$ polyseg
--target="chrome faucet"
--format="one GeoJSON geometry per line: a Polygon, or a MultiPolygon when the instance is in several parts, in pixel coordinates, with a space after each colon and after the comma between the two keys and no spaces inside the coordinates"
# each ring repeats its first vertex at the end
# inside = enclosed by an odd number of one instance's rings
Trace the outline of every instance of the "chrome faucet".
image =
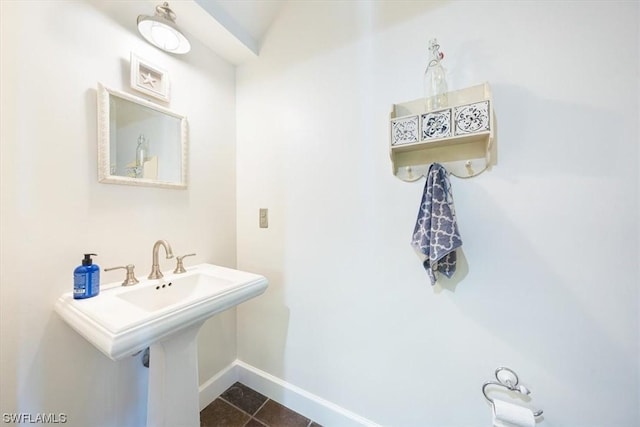
{"type": "Polygon", "coordinates": [[[152,270],[147,279],[159,279],[163,277],[163,275],[160,271],[158,258],[158,254],[160,246],[164,247],[166,254],[166,258],[169,259],[173,258],[171,246],[166,240],[159,240],[155,242],[153,247],[152,258],[152,270]]]}

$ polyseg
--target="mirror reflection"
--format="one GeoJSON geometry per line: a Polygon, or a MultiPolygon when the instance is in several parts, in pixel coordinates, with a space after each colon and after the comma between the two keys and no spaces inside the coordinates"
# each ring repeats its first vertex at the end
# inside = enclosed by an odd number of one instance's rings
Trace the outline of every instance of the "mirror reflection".
{"type": "Polygon", "coordinates": [[[99,182],[181,188],[186,188],[186,118],[141,98],[112,90],[100,85],[98,98],[100,114],[99,135],[99,182]]]}

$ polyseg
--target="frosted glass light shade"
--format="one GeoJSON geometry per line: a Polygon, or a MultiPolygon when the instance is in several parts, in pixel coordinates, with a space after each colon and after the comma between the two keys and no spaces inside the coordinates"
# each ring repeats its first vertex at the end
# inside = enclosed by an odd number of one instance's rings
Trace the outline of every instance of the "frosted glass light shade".
{"type": "Polygon", "coordinates": [[[189,52],[191,48],[190,43],[174,23],[162,16],[150,16],[140,15],[137,20],[137,24],[139,32],[148,42],[161,49],[168,52],[178,54],[183,54],[189,52]]]}

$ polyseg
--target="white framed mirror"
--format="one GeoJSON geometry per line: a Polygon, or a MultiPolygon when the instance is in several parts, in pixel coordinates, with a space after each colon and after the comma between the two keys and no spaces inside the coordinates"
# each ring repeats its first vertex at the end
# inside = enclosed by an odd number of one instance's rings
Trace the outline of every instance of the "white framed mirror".
{"type": "Polygon", "coordinates": [[[188,137],[188,127],[186,117],[149,101],[126,93],[111,89],[99,83],[97,92],[98,112],[98,180],[102,183],[149,186],[166,188],[187,189],[188,137]]]}

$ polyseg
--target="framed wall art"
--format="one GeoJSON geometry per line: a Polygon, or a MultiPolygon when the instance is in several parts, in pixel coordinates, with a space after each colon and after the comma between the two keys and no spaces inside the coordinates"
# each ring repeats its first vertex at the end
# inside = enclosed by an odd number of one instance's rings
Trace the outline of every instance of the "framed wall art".
{"type": "Polygon", "coordinates": [[[130,61],[131,65],[131,86],[133,89],[166,102],[170,102],[170,86],[169,75],[167,71],[141,58],[132,52],[130,61]]]}

